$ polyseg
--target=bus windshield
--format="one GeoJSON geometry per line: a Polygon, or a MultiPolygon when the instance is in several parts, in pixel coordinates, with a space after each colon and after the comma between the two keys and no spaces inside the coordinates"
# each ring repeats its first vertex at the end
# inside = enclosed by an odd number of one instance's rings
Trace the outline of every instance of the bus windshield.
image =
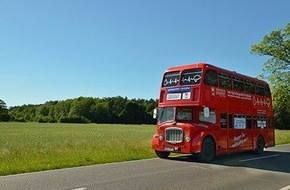
{"type": "Polygon", "coordinates": [[[158,122],[159,124],[164,123],[170,121],[174,121],[175,119],[178,121],[192,121],[193,117],[192,113],[192,109],[190,108],[177,108],[176,111],[176,115],[175,112],[175,108],[173,107],[166,107],[164,108],[159,108],[158,113],[158,118],[157,116],[158,122]]]}
{"type": "Polygon", "coordinates": [[[158,113],[158,115],[157,120],[159,124],[170,121],[173,121],[174,119],[174,108],[172,107],[166,107],[164,108],[159,108],[158,113]]]}
{"type": "Polygon", "coordinates": [[[192,121],[193,116],[192,111],[192,109],[190,108],[177,108],[176,119],[176,120],[181,121],[192,121]]]}

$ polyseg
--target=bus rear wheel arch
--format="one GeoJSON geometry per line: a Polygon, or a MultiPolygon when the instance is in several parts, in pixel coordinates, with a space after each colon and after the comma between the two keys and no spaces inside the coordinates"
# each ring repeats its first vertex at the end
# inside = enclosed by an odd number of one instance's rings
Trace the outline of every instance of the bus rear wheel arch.
{"type": "Polygon", "coordinates": [[[208,136],[206,137],[205,137],[202,143],[201,151],[198,155],[198,157],[199,161],[204,162],[211,162],[215,157],[216,151],[215,147],[215,143],[212,137],[208,136]]]}

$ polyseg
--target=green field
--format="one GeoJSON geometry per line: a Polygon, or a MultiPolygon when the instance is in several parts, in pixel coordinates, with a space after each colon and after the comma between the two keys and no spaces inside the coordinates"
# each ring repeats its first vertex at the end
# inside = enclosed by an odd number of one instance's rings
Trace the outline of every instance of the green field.
{"type": "MultiPolygon", "coordinates": [[[[0,123],[0,176],[5,175],[37,171],[70,167],[105,163],[125,161],[149,158],[155,157],[154,151],[151,148],[151,139],[155,131],[155,125],[119,125],[115,124],[111,125],[95,124],[64,124],[18,123],[0,123]]],[[[290,131],[276,130],[276,144],[281,144],[290,143],[290,131]]]]}
{"type": "Polygon", "coordinates": [[[290,142],[290,130],[275,130],[275,137],[276,145],[287,144],[289,144],[290,142]]]}
{"type": "Polygon", "coordinates": [[[51,124],[29,123],[0,123],[0,175],[4,175],[37,171],[78,166],[124,161],[142,159],[155,157],[154,153],[151,148],[151,139],[155,131],[155,125],[123,125],[71,124],[51,124]]]}

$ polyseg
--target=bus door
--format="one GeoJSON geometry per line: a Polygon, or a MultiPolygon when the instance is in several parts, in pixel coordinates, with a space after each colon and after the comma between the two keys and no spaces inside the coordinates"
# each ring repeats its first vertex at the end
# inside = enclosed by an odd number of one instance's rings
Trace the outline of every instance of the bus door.
{"type": "Polygon", "coordinates": [[[227,119],[228,121],[226,112],[222,112],[224,113],[220,113],[220,127],[221,129],[219,134],[220,134],[219,148],[221,152],[228,152],[228,133],[227,126],[228,124],[227,119]]]}
{"type": "Polygon", "coordinates": [[[236,114],[229,114],[229,121],[228,140],[228,147],[230,152],[234,152],[244,150],[251,150],[252,148],[252,137],[251,122],[251,116],[240,115],[236,114]]]}

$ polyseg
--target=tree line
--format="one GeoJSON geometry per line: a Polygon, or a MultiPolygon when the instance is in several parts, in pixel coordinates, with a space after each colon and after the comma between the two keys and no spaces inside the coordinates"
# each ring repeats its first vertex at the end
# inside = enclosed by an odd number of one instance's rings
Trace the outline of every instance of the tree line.
{"type": "Polygon", "coordinates": [[[0,99],[0,121],[32,122],[51,123],[106,123],[135,124],[152,124],[156,123],[152,116],[154,108],[157,107],[157,100],[152,99],[148,100],[142,99],[130,99],[117,96],[119,97],[100,98],[82,97],[60,101],[49,101],[43,104],[37,105],[26,105],[11,107],[8,109],[4,101],[0,99]]]}

